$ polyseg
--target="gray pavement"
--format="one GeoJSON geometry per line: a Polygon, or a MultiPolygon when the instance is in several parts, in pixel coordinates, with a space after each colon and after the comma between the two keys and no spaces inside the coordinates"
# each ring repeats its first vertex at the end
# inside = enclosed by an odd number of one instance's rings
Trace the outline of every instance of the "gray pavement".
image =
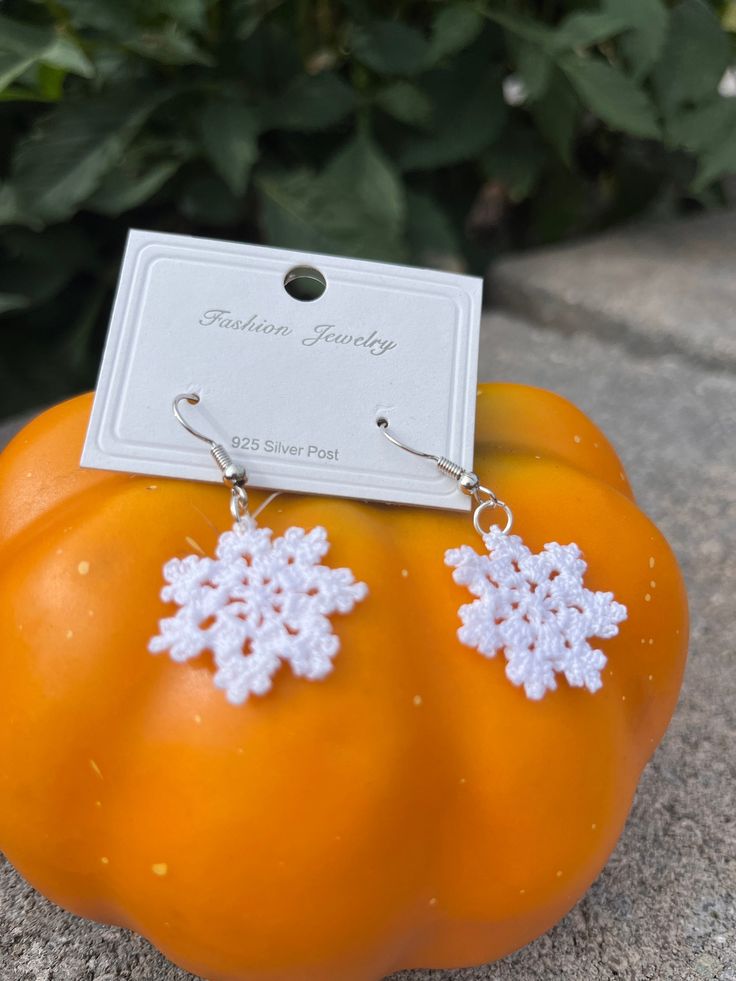
{"type": "Polygon", "coordinates": [[[727,210],[676,222],[664,222],[631,227],[578,243],[504,258],[494,266],[489,284],[496,303],[504,309],[558,330],[593,332],[639,352],[661,353],[680,352],[717,370],[725,366],[736,369],[736,267],[736,211],[727,210]]]}
{"type": "MultiPolygon", "coordinates": [[[[667,343],[652,343],[644,313],[617,333],[610,318],[597,326],[592,290],[583,317],[563,319],[561,331],[497,311],[484,316],[480,378],[522,381],[550,388],[574,401],[605,429],[623,457],[640,502],[672,542],[688,582],[693,622],[690,660],[680,701],[672,726],[644,774],[628,825],[609,864],[584,899],[555,929],[522,951],[494,965],[469,970],[403,972],[393,981],[736,981],[736,826],[733,813],[736,782],[736,664],[732,628],[736,574],[736,357],[732,307],[691,339],[673,328],[656,325],[667,343]]],[[[169,964],[144,941],[124,931],[91,924],[68,915],[41,898],[6,865],[0,867],[0,978],[4,981],[189,981],[190,976],[169,964]]],[[[720,282],[727,249],[734,267],[736,239],[727,235],[707,277],[720,282]]],[[[629,289],[620,281],[619,290],[630,296],[644,288],[633,265],[629,289]]],[[[539,284],[533,258],[522,257],[530,284],[539,284]]],[[[683,226],[673,226],[669,238],[681,233],[683,226]]],[[[709,238],[703,222],[697,235],[709,238]]],[[[722,283],[723,296],[734,285],[722,283]]]]}

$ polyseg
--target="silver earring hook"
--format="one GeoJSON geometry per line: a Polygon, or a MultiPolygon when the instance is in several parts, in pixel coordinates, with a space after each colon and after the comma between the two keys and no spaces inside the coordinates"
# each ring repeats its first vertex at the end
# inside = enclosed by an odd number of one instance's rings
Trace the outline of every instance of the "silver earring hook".
{"type": "Polygon", "coordinates": [[[187,432],[198,439],[208,443],[212,447],[217,445],[216,441],[211,439],[196,431],[183,417],[179,408],[179,403],[185,401],[191,405],[195,405],[200,402],[200,398],[196,393],[179,394],[173,401],[173,412],[177,420],[187,432]]]}
{"type": "Polygon", "coordinates": [[[230,507],[231,513],[239,526],[248,513],[248,496],[245,487],[248,478],[244,467],[234,462],[223,445],[195,430],[183,417],[178,405],[184,400],[191,405],[197,405],[200,401],[200,397],[195,393],[186,393],[176,396],[173,401],[172,407],[175,418],[189,434],[209,445],[211,454],[222,474],[223,482],[231,489],[231,502],[230,507]]]}
{"type": "Polygon", "coordinates": [[[419,457],[433,460],[437,464],[440,458],[433,454],[423,452],[410,447],[399,440],[394,436],[388,432],[389,421],[384,417],[379,417],[376,421],[377,426],[383,431],[383,435],[393,444],[399,448],[411,454],[419,457]]]}
{"type": "Polygon", "coordinates": [[[389,441],[400,449],[413,455],[433,461],[440,471],[450,476],[457,481],[462,492],[472,497],[476,505],[473,514],[473,525],[478,534],[484,537],[491,529],[484,529],[480,522],[484,512],[496,509],[503,510],[507,518],[501,534],[506,534],[511,530],[513,523],[513,515],[509,506],[498,498],[493,491],[481,484],[478,476],[472,471],[467,470],[446,457],[424,452],[411,447],[399,440],[388,431],[389,421],[381,415],[375,423],[389,441]]]}

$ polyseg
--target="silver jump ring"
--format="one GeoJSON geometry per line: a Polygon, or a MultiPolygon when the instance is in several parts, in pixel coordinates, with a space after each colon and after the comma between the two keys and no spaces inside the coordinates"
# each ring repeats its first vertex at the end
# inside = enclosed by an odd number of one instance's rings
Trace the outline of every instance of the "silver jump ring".
{"type": "Polygon", "coordinates": [[[240,526],[245,517],[248,513],[248,496],[244,486],[240,485],[233,485],[231,488],[231,493],[230,510],[233,517],[240,526]]]}
{"type": "Polygon", "coordinates": [[[478,506],[484,503],[492,503],[498,506],[499,500],[494,492],[489,488],[479,484],[469,492],[478,506]]]}
{"type": "Polygon", "coordinates": [[[498,509],[503,510],[506,516],[506,521],[505,526],[501,529],[501,533],[505,535],[511,530],[513,523],[513,515],[511,510],[508,505],[493,496],[479,504],[476,508],[473,514],[473,524],[475,529],[479,535],[483,536],[489,533],[493,523],[493,521],[487,530],[481,526],[480,520],[484,511],[498,509]]]}

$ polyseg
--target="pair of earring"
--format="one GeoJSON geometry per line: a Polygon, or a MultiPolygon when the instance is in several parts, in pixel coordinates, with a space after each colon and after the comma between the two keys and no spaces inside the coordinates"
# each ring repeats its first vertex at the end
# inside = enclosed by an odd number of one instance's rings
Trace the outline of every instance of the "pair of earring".
{"type": "MultiPolygon", "coordinates": [[[[233,528],[220,536],[213,558],[192,555],[166,562],[161,599],[179,605],[176,615],[160,620],[159,633],[148,643],[151,653],[168,652],[173,661],[184,662],[210,650],[216,667],[214,681],[232,704],[243,704],[250,696],[268,693],[281,662],[288,661],[295,675],[316,681],[329,675],[340,645],[329,618],[335,613],[348,614],[369,592],[348,568],[334,569],[320,563],[330,547],[325,529],[290,527],[282,537],[272,541],[272,530],[260,527],[248,510],[246,469],[234,463],[224,446],[196,431],[182,416],[179,403],[197,404],[200,396],[184,393],[173,400],[174,417],[193,436],[207,443],[231,495],[233,528]]],[[[442,456],[413,449],[389,432],[389,420],[380,416],[376,425],[395,447],[433,463],[475,501],[471,519],[488,552],[480,554],[466,544],[446,551],[445,560],[456,583],[467,587],[475,600],[459,608],[458,640],[490,659],[502,650],[506,658],[506,677],[535,701],[557,687],[556,676],[561,673],[571,686],[599,690],[605,654],[591,646],[588,639],[614,637],[628,612],[609,592],[591,592],[582,584],[586,565],[576,544],[547,543],[540,553],[532,553],[518,536],[509,534],[514,519],[510,507],[480,482],[478,476],[442,456]],[[505,518],[503,527],[492,523],[486,530],[482,524],[492,511],[501,511],[505,518]]]]}

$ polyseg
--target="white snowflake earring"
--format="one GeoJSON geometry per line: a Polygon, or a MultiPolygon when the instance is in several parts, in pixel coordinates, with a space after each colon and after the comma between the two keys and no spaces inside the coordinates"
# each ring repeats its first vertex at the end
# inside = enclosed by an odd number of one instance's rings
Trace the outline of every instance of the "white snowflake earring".
{"type": "Polygon", "coordinates": [[[614,600],[613,593],[587,590],[582,582],[587,566],[576,544],[547,543],[539,554],[532,553],[519,536],[509,534],[514,519],[510,507],[482,484],[477,475],[444,457],[411,449],[388,432],[388,419],[379,416],[376,423],[390,443],[411,454],[430,460],[444,473],[452,477],[474,501],[473,524],[489,552],[483,556],[467,545],[445,551],[445,564],[454,568],[453,577],[458,584],[467,586],[476,599],[458,610],[463,625],[457,630],[460,641],[492,659],[501,649],[506,657],[506,675],[513,684],[523,687],[529,699],[538,700],[557,687],[556,674],[562,673],[570,685],[594,692],[602,687],[601,672],[607,660],[603,652],[590,646],[588,638],[609,638],[618,634],[618,625],[628,617],[626,607],[614,600]],[[504,526],[482,527],[483,514],[499,509],[505,516],[504,526]]]}
{"type": "Polygon", "coordinates": [[[348,568],[333,569],[319,563],[330,547],[325,529],[317,526],[309,532],[299,527],[289,527],[282,537],[272,541],[272,529],[260,528],[248,512],[247,477],[244,467],[234,463],[224,446],[194,430],[180,414],[179,405],[183,400],[194,406],[201,400],[195,393],[176,396],[172,409],[178,422],[193,436],[209,444],[211,454],[231,492],[231,512],[235,521],[232,529],[220,535],[213,559],[194,555],[169,560],[164,567],[165,584],[160,597],[180,607],[174,616],[160,620],[158,633],[147,646],[151,653],[167,651],[174,661],[185,662],[211,650],[216,668],[214,681],[232,704],[242,704],[251,695],[263,695],[271,689],[273,677],[283,661],[288,661],[295,675],[317,681],[329,674],[340,645],[328,617],[335,613],[347,613],[368,594],[366,584],[357,582],[348,568]]]}

